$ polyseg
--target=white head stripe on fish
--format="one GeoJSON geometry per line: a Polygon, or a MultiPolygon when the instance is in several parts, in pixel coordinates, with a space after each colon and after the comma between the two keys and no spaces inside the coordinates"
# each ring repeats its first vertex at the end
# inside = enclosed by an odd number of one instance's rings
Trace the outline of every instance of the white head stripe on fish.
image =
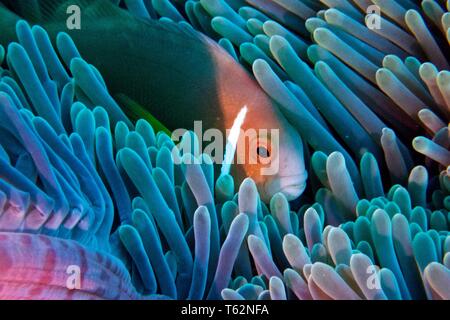
{"type": "Polygon", "coordinates": [[[226,143],[225,153],[221,169],[221,175],[229,174],[231,166],[236,150],[237,143],[239,138],[240,131],[245,119],[248,109],[246,105],[239,111],[237,116],[234,121],[228,137],[227,138],[227,145],[226,143]]]}

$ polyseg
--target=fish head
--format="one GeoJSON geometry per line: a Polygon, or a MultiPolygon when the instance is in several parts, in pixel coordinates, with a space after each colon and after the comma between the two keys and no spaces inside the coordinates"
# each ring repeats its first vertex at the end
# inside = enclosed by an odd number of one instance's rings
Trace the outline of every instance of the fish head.
{"type": "Polygon", "coordinates": [[[308,175],[305,168],[303,150],[303,143],[299,134],[285,118],[282,114],[276,111],[270,117],[258,115],[254,117],[250,114],[248,115],[251,120],[252,126],[241,132],[236,151],[236,157],[238,162],[242,167],[245,177],[249,177],[255,182],[262,200],[267,204],[275,193],[281,193],[285,195],[288,201],[292,201],[300,196],[306,188],[306,182],[308,175]],[[243,154],[245,154],[245,159],[241,159],[243,154]]]}
{"type": "MultiPolygon", "coordinates": [[[[217,67],[216,78],[216,91],[218,103],[223,116],[223,122],[227,130],[240,130],[235,148],[235,157],[237,165],[232,167],[234,177],[238,183],[249,177],[255,182],[262,200],[268,203],[273,195],[279,192],[283,193],[289,200],[293,200],[301,195],[306,185],[307,172],[305,168],[303,156],[303,144],[299,134],[284,116],[276,102],[270,97],[266,93],[255,80],[243,67],[227,54],[222,54],[224,50],[214,46],[214,63],[217,67]]],[[[227,133],[228,145],[230,135],[227,133]]],[[[223,169],[222,173],[228,171],[223,169]]]]}

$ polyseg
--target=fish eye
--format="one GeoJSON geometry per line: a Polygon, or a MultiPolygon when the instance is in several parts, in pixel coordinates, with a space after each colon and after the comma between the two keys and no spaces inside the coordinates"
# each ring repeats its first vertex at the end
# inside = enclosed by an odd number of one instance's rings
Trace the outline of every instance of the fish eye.
{"type": "Polygon", "coordinates": [[[258,147],[257,148],[257,152],[258,156],[262,157],[263,158],[268,158],[270,157],[270,153],[268,149],[266,147],[260,146],[258,147]]]}

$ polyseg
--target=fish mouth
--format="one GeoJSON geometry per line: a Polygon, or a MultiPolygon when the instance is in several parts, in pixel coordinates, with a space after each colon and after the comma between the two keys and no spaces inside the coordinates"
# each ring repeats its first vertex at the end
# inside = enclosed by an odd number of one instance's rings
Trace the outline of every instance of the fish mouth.
{"type": "Polygon", "coordinates": [[[301,174],[295,174],[287,176],[279,176],[271,181],[265,186],[266,196],[270,201],[271,197],[277,193],[281,193],[290,201],[297,199],[304,191],[306,187],[307,173],[301,174]]]}

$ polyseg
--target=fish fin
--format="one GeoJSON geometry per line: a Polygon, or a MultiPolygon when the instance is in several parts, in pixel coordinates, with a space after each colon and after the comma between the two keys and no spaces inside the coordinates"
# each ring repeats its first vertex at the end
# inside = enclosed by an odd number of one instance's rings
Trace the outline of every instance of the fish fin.
{"type": "Polygon", "coordinates": [[[165,126],[147,110],[142,106],[138,103],[124,94],[118,94],[114,97],[126,114],[132,121],[136,121],[140,119],[143,119],[150,123],[150,124],[156,132],[161,131],[171,136],[171,131],[165,126]]]}

